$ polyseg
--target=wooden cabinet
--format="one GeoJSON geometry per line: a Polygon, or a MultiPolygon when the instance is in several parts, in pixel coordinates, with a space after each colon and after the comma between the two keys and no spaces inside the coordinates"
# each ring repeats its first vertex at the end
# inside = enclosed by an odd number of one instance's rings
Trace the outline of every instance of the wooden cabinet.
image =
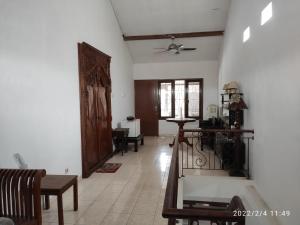
{"type": "Polygon", "coordinates": [[[82,153],[82,176],[85,178],[89,176],[112,155],[112,138],[111,119],[112,121],[111,112],[111,90],[110,67],[110,57],[86,43],[78,44],[79,60],[79,70],[80,92],[81,125],[82,153]]]}

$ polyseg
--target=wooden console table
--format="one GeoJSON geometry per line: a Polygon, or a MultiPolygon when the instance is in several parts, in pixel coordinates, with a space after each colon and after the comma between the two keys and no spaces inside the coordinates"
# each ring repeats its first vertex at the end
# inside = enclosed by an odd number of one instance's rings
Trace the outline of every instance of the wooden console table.
{"type": "Polygon", "coordinates": [[[57,196],[58,216],[59,225],[63,225],[64,224],[63,213],[63,201],[62,197],[63,193],[71,187],[73,186],[74,209],[74,211],[78,211],[78,185],[77,176],[73,175],[47,175],[42,179],[41,186],[41,194],[45,196],[45,209],[49,209],[50,207],[50,203],[49,196],[52,195],[57,196]]]}

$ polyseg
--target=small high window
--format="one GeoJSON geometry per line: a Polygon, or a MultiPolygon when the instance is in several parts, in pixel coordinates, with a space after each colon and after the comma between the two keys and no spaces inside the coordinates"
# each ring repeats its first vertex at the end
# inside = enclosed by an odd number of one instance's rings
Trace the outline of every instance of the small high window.
{"type": "Polygon", "coordinates": [[[248,41],[250,39],[251,33],[250,27],[248,27],[244,30],[243,35],[243,41],[244,43],[248,41]]]}
{"type": "Polygon", "coordinates": [[[261,14],[261,24],[262,26],[266,23],[272,18],[273,14],[273,6],[271,1],[264,9],[261,14]]]}

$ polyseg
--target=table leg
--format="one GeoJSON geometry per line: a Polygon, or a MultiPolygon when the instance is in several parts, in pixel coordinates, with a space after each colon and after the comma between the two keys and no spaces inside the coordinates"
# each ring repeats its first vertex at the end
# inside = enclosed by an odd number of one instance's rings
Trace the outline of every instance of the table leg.
{"type": "Polygon", "coordinates": [[[175,144],[175,136],[173,139],[173,142],[169,144],[169,147],[173,147],[175,144]]]}
{"type": "Polygon", "coordinates": [[[45,208],[46,210],[50,209],[50,199],[49,195],[45,195],[44,197],[45,203],[45,208]]]}
{"type": "Polygon", "coordinates": [[[124,139],[124,143],[123,146],[125,150],[126,154],[128,151],[128,145],[127,140],[128,136],[127,135],[124,139]]]}
{"type": "Polygon", "coordinates": [[[63,210],[63,203],[62,194],[58,194],[60,195],[57,195],[57,199],[58,213],[58,217],[59,223],[57,224],[61,225],[64,225],[63,210]]]}
{"type": "Polygon", "coordinates": [[[78,209],[78,184],[77,179],[73,186],[73,195],[74,207],[74,211],[77,211],[78,209]]]}
{"type": "Polygon", "coordinates": [[[141,145],[144,145],[144,136],[141,136],[141,145]]]}
{"type": "Polygon", "coordinates": [[[134,143],[135,145],[135,152],[138,152],[138,141],[136,139],[134,143]]]}
{"type": "MultiPolygon", "coordinates": [[[[193,145],[189,142],[188,138],[185,138],[185,137],[181,140],[180,138],[179,142],[183,142],[187,144],[188,146],[193,147],[193,145]]],[[[173,147],[175,144],[175,138],[174,138],[172,143],[169,144],[169,147],[173,147]]]]}

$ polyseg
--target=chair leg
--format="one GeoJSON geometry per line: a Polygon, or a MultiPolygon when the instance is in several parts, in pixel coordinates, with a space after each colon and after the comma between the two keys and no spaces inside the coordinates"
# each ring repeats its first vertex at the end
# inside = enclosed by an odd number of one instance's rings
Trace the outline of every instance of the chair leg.
{"type": "Polygon", "coordinates": [[[137,139],[134,143],[135,145],[135,152],[138,152],[138,143],[137,139]]]}
{"type": "Polygon", "coordinates": [[[46,210],[50,209],[50,199],[49,195],[45,195],[44,198],[45,203],[44,207],[46,210]]]}
{"type": "Polygon", "coordinates": [[[142,136],[141,139],[141,145],[144,145],[144,136],[142,136]]]}

